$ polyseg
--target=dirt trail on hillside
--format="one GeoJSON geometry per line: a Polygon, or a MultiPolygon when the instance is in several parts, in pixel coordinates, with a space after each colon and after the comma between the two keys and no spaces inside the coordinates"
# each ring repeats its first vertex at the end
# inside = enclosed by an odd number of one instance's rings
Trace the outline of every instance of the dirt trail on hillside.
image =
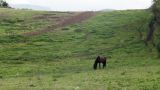
{"type": "Polygon", "coordinates": [[[91,17],[95,15],[95,12],[80,12],[82,13],[77,13],[74,15],[70,17],[66,18],[63,19],[56,23],[58,24],[54,25],[51,25],[47,27],[40,30],[35,31],[22,34],[24,35],[22,36],[35,36],[45,33],[54,31],[55,29],[64,27],[70,25],[77,23],[79,23],[90,18],[91,17]]]}

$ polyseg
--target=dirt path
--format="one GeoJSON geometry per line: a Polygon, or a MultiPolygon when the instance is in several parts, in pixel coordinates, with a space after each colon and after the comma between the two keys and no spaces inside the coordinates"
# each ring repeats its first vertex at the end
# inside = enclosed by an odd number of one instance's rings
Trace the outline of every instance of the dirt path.
{"type": "Polygon", "coordinates": [[[24,32],[23,36],[28,36],[26,37],[31,36],[35,36],[45,33],[53,31],[58,28],[60,28],[64,27],[68,25],[73,25],[71,24],[79,23],[90,18],[91,17],[95,15],[95,12],[80,12],[82,13],[78,13],[68,18],[64,19],[60,21],[55,25],[52,25],[37,31],[25,33],[24,32]]]}

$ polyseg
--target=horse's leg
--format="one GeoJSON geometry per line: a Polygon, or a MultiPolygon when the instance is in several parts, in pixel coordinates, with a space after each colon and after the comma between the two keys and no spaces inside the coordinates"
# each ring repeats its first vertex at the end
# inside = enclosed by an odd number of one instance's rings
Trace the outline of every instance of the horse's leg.
{"type": "Polygon", "coordinates": [[[99,63],[99,67],[101,70],[101,63],[99,63]]]}
{"type": "Polygon", "coordinates": [[[105,67],[104,62],[103,64],[103,70],[105,67]]]}
{"type": "Polygon", "coordinates": [[[95,61],[94,65],[93,66],[94,70],[98,69],[97,68],[97,64],[99,64],[95,61]]]}
{"type": "Polygon", "coordinates": [[[106,66],[106,60],[103,64],[103,70],[106,66]]]}

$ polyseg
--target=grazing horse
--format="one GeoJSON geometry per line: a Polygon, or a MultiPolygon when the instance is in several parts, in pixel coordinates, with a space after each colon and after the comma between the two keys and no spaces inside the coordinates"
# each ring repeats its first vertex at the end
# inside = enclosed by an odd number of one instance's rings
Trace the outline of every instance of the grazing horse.
{"type": "Polygon", "coordinates": [[[107,67],[106,66],[106,64],[107,58],[105,57],[98,56],[95,61],[95,62],[93,66],[94,70],[98,69],[97,68],[97,64],[99,64],[99,68],[101,68],[101,62],[103,64],[103,68],[107,67]]]}

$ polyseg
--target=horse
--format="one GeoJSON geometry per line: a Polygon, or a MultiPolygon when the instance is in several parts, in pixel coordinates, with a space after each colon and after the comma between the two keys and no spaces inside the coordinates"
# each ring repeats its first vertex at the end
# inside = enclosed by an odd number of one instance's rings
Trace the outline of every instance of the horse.
{"type": "Polygon", "coordinates": [[[98,63],[99,64],[99,68],[101,68],[101,62],[103,65],[103,70],[106,66],[107,57],[106,59],[106,57],[98,56],[95,61],[94,66],[93,64],[93,69],[96,70],[97,68],[98,63]]]}

